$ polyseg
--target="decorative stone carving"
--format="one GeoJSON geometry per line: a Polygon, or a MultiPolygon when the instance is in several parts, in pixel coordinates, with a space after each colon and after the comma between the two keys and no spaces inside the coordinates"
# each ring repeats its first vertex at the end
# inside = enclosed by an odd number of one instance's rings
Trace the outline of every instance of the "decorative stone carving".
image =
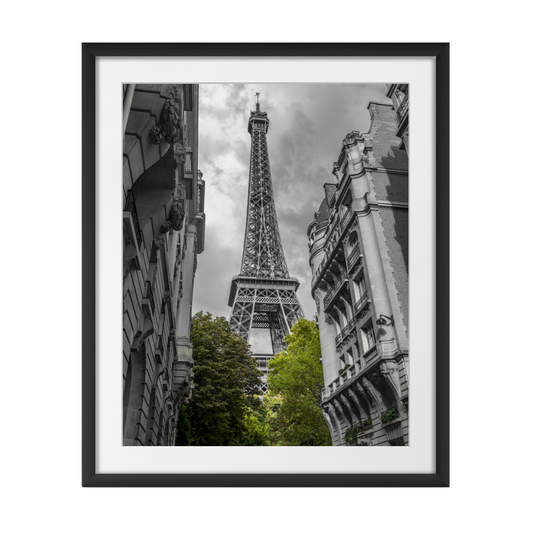
{"type": "Polygon", "coordinates": [[[332,432],[333,434],[333,425],[330,417],[328,413],[324,410],[322,410],[322,414],[327,424],[331,434],[332,432]]]}
{"type": "Polygon", "coordinates": [[[183,393],[182,397],[183,399],[183,403],[187,406],[190,400],[192,391],[190,382],[187,381],[183,389],[183,393]]]}
{"type": "Polygon", "coordinates": [[[336,162],[333,163],[333,167],[332,174],[336,177],[338,184],[337,182],[338,186],[342,180],[342,176],[340,167],[338,163],[336,162]]]}
{"type": "Polygon", "coordinates": [[[370,410],[372,409],[372,402],[370,399],[370,398],[367,393],[363,387],[361,383],[357,383],[356,386],[359,393],[365,400],[367,403],[370,410]]]}
{"type": "Polygon", "coordinates": [[[137,250],[134,244],[130,241],[125,241],[124,245],[123,254],[123,279],[125,279],[129,273],[133,270],[140,270],[140,265],[137,254],[137,250]]]}
{"type": "Polygon", "coordinates": [[[365,388],[373,399],[380,413],[384,411],[385,409],[381,394],[365,376],[362,381],[365,388]]]}
{"type": "Polygon", "coordinates": [[[151,142],[157,145],[165,141],[170,144],[178,143],[180,131],[182,123],[182,113],[183,109],[180,91],[177,85],[172,85],[167,98],[163,107],[161,118],[161,122],[152,128],[151,133],[151,142]]]}
{"type": "Polygon", "coordinates": [[[360,446],[371,446],[373,436],[374,432],[370,432],[358,437],[358,440],[357,445],[360,446]]]}
{"type": "Polygon", "coordinates": [[[346,136],[344,140],[343,139],[343,144],[344,146],[348,146],[356,143],[356,140],[359,135],[359,131],[353,131],[346,135],[346,136]]]}
{"type": "Polygon", "coordinates": [[[409,400],[408,396],[401,400],[401,402],[406,412],[408,411],[408,404],[409,400]]]}
{"type": "Polygon", "coordinates": [[[182,204],[183,202],[179,200],[175,200],[171,208],[169,216],[167,220],[162,224],[160,229],[161,233],[165,234],[172,229],[179,232],[182,228],[185,215],[185,212],[182,204]]]}
{"type": "Polygon", "coordinates": [[[143,304],[142,309],[142,313],[139,319],[139,323],[137,332],[131,346],[132,351],[140,351],[144,344],[145,339],[151,335],[154,331],[154,327],[151,316],[149,304],[143,304]]]}
{"type": "Polygon", "coordinates": [[[400,401],[401,395],[401,390],[399,372],[399,364],[395,361],[387,361],[380,364],[381,373],[392,390],[395,396],[397,401],[400,401]]]}
{"type": "Polygon", "coordinates": [[[185,148],[181,143],[177,142],[176,142],[173,148],[175,161],[176,163],[176,168],[177,166],[178,168],[179,164],[184,164],[186,160],[186,154],[187,152],[185,148]]]}
{"type": "Polygon", "coordinates": [[[176,331],[175,328],[171,328],[169,334],[168,338],[173,341],[174,340],[176,335],[176,331]]]}
{"type": "Polygon", "coordinates": [[[350,420],[350,425],[354,425],[355,422],[359,422],[352,409],[349,400],[343,395],[345,394],[340,394],[341,401],[344,405],[349,416],[350,420]]]}
{"type": "Polygon", "coordinates": [[[324,406],[324,407],[328,414],[328,416],[335,421],[336,417],[334,407],[329,403],[324,406]]]}
{"type": "Polygon", "coordinates": [[[166,239],[165,235],[161,235],[156,239],[154,240],[154,244],[155,248],[159,250],[160,248],[165,246],[166,240],[166,239]]]}
{"type": "Polygon", "coordinates": [[[364,416],[369,419],[371,418],[371,413],[366,411],[366,409],[357,397],[357,395],[350,389],[348,389],[348,394],[355,404],[359,410],[360,416],[362,420],[363,416],[364,416]]]}
{"type": "Polygon", "coordinates": [[[366,308],[361,311],[358,315],[358,319],[360,320],[362,319],[368,314],[369,310],[369,306],[366,307],[366,308]]]}
{"type": "Polygon", "coordinates": [[[335,409],[338,414],[338,419],[342,421],[343,420],[345,415],[344,414],[342,407],[338,401],[337,399],[333,399],[333,403],[335,407],[335,409]]]}

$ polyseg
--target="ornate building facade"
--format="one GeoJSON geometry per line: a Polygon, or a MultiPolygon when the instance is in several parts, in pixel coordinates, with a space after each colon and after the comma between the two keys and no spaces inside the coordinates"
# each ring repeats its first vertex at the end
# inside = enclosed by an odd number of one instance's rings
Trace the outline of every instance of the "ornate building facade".
{"type": "Polygon", "coordinates": [[[192,346],[189,340],[193,286],[198,254],[203,251],[205,231],[204,198],[204,182],[198,165],[198,85],[124,85],[123,199],[123,446],[164,446],[173,444],[181,405],[190,396],[193,374],[192,346]]]}
{"type": "Polygon", "coordinates": [[[396,134],[402,141],[400,148],[404,148],[409,155],[409,99],[408,84],[387,84],[387,95],[392,101],[397,114],[397,129],[396,134]]]}
{"type": "Polygon", "coordinates": [[[323,413],[330,430],[334,445],[409,445],[408,399],[409,379],[408,356],[409,352],[408,329],[409,308],[408,289],[408,160],[405,141],[397,137],[399,115],[393,106],[371,102],[368,107],[371,117],[369,133],[350,132],[345,138],[338,158],[333,167],[335,182],[324,184],[325,197],[308,229],[312,274],[312,293],[316,303],[320,335],[325,387],[322,392],[323,413]]]}

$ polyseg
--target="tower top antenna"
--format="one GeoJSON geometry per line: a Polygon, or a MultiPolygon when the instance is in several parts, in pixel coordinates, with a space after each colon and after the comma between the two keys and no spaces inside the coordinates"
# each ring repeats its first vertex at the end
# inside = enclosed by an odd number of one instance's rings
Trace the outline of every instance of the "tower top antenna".
{"type": "Polygon", "coordinates": [[[257,92],[255,93],[256,99],[256,111],[259,112],[260,110],[259,98],[260,94],[261,93],[257,92]]]}

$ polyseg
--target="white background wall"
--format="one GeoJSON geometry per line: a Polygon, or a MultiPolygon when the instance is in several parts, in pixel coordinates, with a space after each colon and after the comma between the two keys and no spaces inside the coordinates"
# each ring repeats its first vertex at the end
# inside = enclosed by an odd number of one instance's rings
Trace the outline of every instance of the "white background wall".
{"type": "Polygon", "coordinates": [[[531,268],[531,146],[530,23],[522,3],[383,1],[377,4],[346,2],[290,5],[286,2],[212,2],[180,2],[96,1],[90,3],[46,2],[10,3],[3,8],[1,101],[3,250],[1,268],[3,313],[1,478],[3,487],[1,523],[4,531],[149,531],[159,527],[172,531],[328,531],[333,528],[350,531],[526,531],[529,520],[532,430],[530,390],[531,268]],[[451,489],[81,489],[81,444],[80,281],[81,41],[244,41],[268,39],[274,41],[450,41],[452,45],[452,406],[451,489]]]}

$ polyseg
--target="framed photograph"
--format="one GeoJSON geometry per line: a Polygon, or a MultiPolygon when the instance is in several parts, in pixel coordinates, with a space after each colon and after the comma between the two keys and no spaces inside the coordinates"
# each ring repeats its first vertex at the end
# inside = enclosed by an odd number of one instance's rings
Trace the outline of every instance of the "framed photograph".
{"type": "Polygon", "coordinates": [[[83,335],[82,486],[317,486],[348,487],[449,486],[449,43],[274,43],[87,43],[82,45],[83,335]]]}

